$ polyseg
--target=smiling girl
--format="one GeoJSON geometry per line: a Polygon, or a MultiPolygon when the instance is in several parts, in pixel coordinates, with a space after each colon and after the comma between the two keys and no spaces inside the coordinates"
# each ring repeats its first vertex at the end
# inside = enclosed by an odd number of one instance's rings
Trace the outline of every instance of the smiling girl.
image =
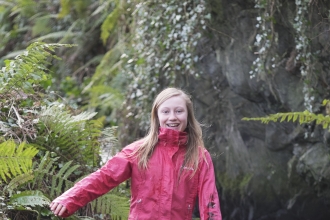
{"type": "Polygon", "coordinates": [[[209,153],[204,146],[201,126],[195,118],[192,103],[189,96],[182,90],[175,88],[168,88],[159,93],[154,102],[151,113],[151,122],[149,132],[147,136],[127,146],[97,171],[84,178],[51,203],[50,207],[54,214],[63,217],[69,216],[89,202],[106,193],[127,179],[131,177],[131,194],[129,219],[141,219],[145,220],[158,219],[179,220],[192,219],[192,212],[197,199],[198,201],[201,220],[222,220],[218,195],[216,187],[213,164],[209,153]]]}

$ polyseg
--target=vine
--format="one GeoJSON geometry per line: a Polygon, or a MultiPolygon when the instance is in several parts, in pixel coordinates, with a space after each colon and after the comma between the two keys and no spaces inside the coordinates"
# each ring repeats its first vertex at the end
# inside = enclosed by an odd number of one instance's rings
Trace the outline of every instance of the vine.
{"type": "MultiPolygon", "coordinates": [[[[317,80],[316,72],[320,71],[316,68],[317,61],[314,57],[319,53],[317,52],[312,55],[311,38],[311,28],[310,7],[311,1],[307,0],[295,0],[296,13],[292,21],[291,21],[294,32],[295,48],[291,53],[293,66],[298,67],[304,83],[303,91],[304,97],[304,105],[307,110],[311,112],[316,112],[320,109],[320,105],[318,104],[320,101],[317,97],[317,93],[314,87],[317,80]]],[[[259,13],[256,26],[258,34],[257,32],[254,45],[258,48],[256,53],[258,56],[253,62],[251,71],[249,73],[251,79],[258,76],[264,79],[266,73],[270,73],[282,63],[279,58],[282,56],[275,53],[275,47],[278,40],[277,34],[274,27],[276,21],[274,16],[276,12],[280,12],[280,7],[283,5],[277,0],[266,1],[264,0],[255,0],[255,8],[258,8],[259,13]]]]}
{"type": "Polygon", "coordinates": [[[263,0],[255,0],[255,6],[259,11],[259,16],[256,18],[257,22],[256,26],[258,34],[256,34],[256,39],[254,45],[259,49],[255,52],[258,56],[253,63],[252,69],[249,73],[251,79],[257,76],[262,78],[266,78],[264,73],[271,73],[276,66],[276,62],[278,59],[278,57],[274,51],[275,44],[277,41],[277,35],[275,31],[274,25],[276,21],[274,15],[277,9],[281,4],[276,0],[267,1],[263,0]]]}
{"type": "Polygon", "coordinates": [[[129,101],[126,103],[127,117],[133,117],[138,120],[141,120],[140,127],[146,129],[149,116],[143,111],[152,101],[155,95],[162,87],[176,84],[178,74],[187,75],[192,75],[198,77],[199,73],[195,70],[194,65],[199,59],[198,55],[194,55],[194,50],[201,35],[200,30],[206,28],[205,2],[202,0],[169,1],[161,0],[153,0],[148,2],[142,1],[134,2],[134,9],[132,14],[134,18],[132,45],[132,50],[121,57],[126,62],[125,73],[128,73],[128,77],[130,82],[128,94],[129,101]]]}
{"type": "Polygon", "coordinates": [[[296,17],[295,15],[293,26],[296,32],[296,39],[295,37],[296,45],[295,49],[297,53],[296,60],[294,61],[301,63],[300,70],[301,76],[304,80],[303,95],[304,93],[304,105],[308,111],[313,112],[318,111],[320,106],[315,103],[320,100],[316,100],[316,93],[312,85],[313,81],[314,81],[313,77],[316,71],[317,71],[314,66],[316,61],[313,60],[311,49],[311,44],[310,22],[308,18],[309,13],[308,12],[308,7],[311,1],[307,0],[295,0],[296,8],[296,17]]]}

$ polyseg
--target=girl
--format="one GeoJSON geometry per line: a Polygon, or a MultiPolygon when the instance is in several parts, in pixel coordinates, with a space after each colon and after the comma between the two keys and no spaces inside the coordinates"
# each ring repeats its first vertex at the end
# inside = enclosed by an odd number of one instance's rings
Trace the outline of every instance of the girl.
{"type": "Polygon", "coordinates": [[[182,90],[174,88],[168,88],[159,93],[154,102],[151,113],[151,124],[147,136],[127,146],[120,152],[112,158],[101,168],[80,181],[73,187],[57,198],[50,204],[50,208],[54,214],[63,217],[69,216],[89,202],[106,193],[127,179],[131,177],[131,198],[129,220],[138,219],[149,220],[154,219],[185,220],[191,220],[194,205],[198,197],[199,203],[200,216],[201,220],[222,220],[218,195],[216,187],[213,164],[209,153],[204,146],[201,127],[195,118],[192,103],[189,96],[182,90]]]}

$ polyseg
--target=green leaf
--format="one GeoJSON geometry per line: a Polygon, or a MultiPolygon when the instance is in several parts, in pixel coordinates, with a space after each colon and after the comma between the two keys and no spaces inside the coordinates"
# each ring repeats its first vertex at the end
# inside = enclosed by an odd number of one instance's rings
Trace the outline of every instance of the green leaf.
{"type": "Polygon", "coordinates": [[[22,193],[13,195],[10,199],[10,204],[13,205],[20,206],[18,205],[25,206],[33,206],[31,207],[40,206],[46,206],[50,204],[50,200],[45,196],[44,196],[42,192],[35,190],[37,191],[23,191],[22,193]]]}
{"type": "Polygon", "coordinates": [[[298,114],[294,113],[293,118],[293,122],[295,122],[297,120],[298,116],[298,114]]]}
{"type": "Polygon", "coordinates": [[[38,153],[37,149],[23,142],[17,147],[13,140],[9,140],[0,144],[0,175],[3,180],[7,182],[7,177],[9,178],[14,177],[23,173],[27,173],[31,170],[32,166],[32,158],[38,153]]]}
{"type": "Polygon", "coordinates": [[[32,173],[25,173],[23,174],[22,174],[12,179],[9,184],[5,187],[5,190],[9,190],[7,191],[11,192],[19,186],[25,184],[30,181],[33,180],[34,176],[32,173]]]}
{"type": "Polygon", "coordinates": [[[116,23],[120,14],[119,4],[117,3],[115,8],[107,17],[103,23],[101,27],[101,38],[104,45],[105,45],[108,38],[115,27],[116,25],[116,23]]]}

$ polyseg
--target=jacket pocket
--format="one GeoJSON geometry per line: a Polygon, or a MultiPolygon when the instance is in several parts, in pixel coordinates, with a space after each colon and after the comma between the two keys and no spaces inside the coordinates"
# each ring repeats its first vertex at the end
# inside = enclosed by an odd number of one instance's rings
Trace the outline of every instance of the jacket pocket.
{"type": "Polygon", "coordinates": [[[139,217],[141,213],[141,211],[142,199],[140,198],[138,199],[133,203],[131,205],[130,218],[128,219],[136,220],[140,219],[139,217]]]}

